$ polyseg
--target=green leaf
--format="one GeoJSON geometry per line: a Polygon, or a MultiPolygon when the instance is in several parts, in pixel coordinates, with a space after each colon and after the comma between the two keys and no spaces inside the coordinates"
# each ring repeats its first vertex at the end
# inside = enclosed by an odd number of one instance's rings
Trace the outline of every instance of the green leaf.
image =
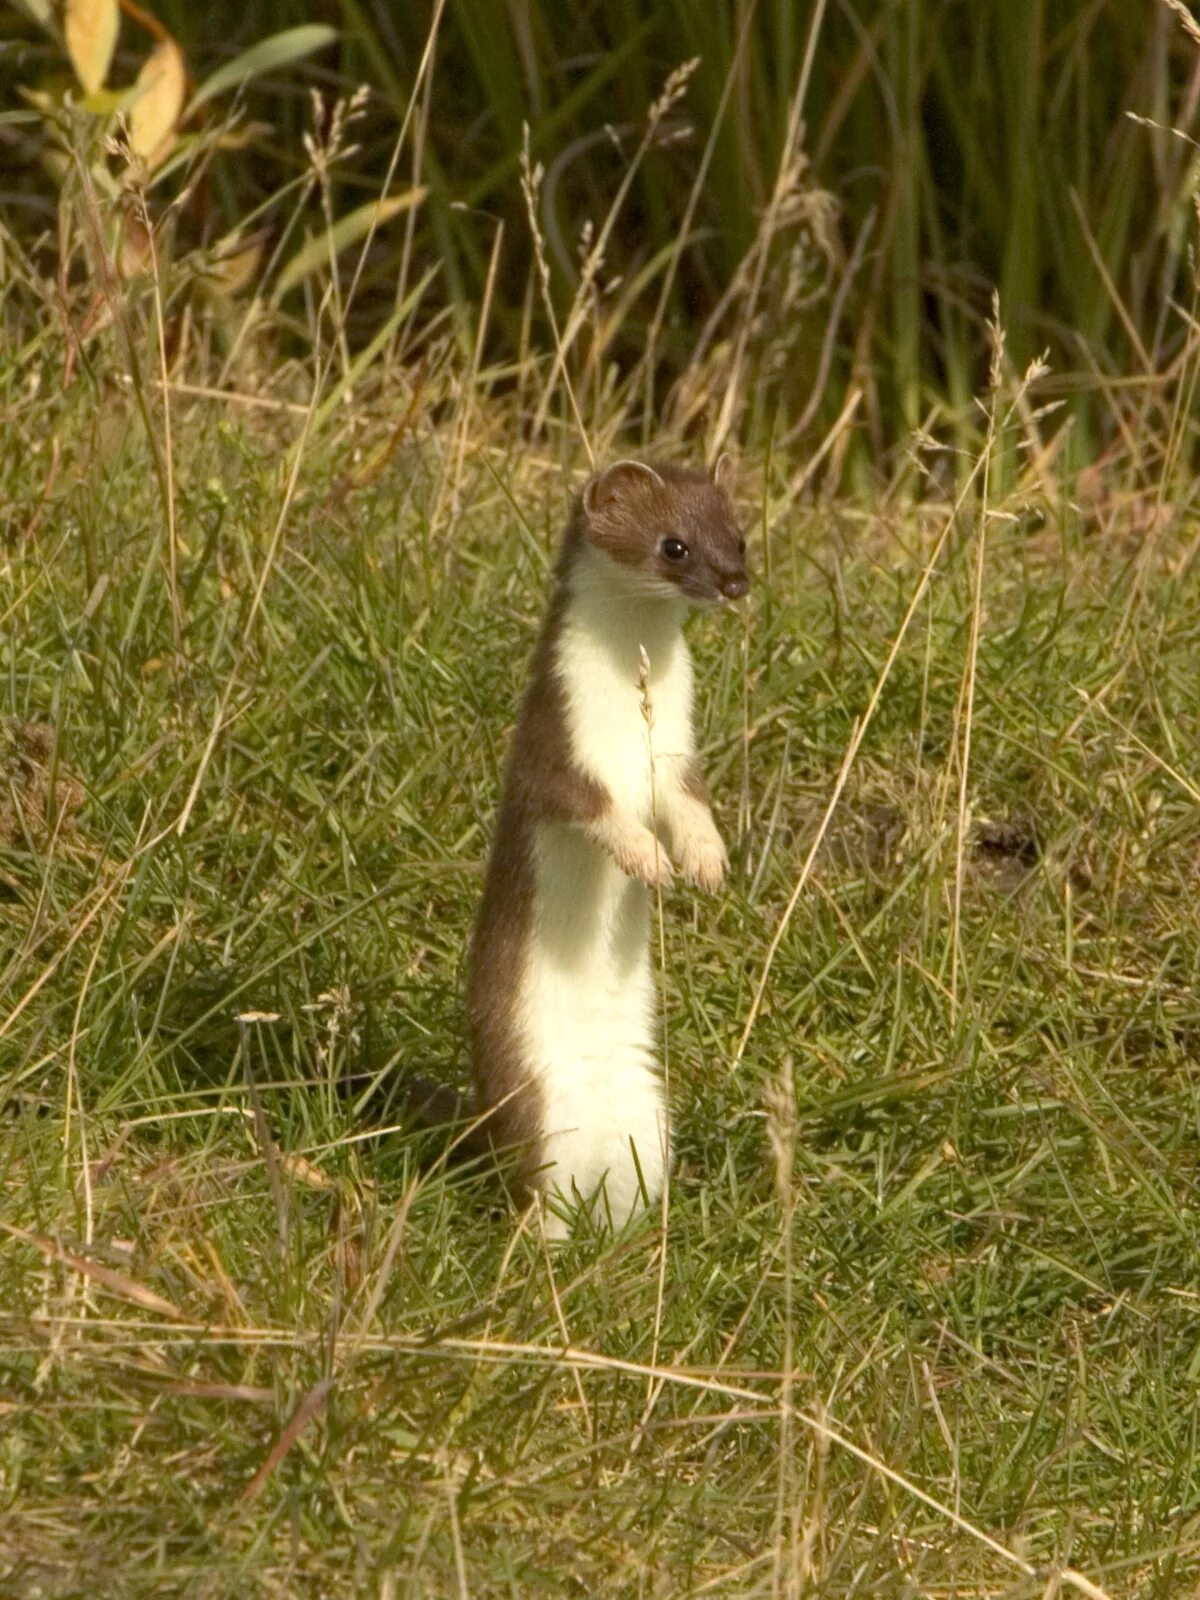
{"type": "Polygon", "coordinates": [[[275,284],[274,295],[276,302],[305,278],[329,262],[333,256],[365,237],[372,227],[381,227],[393,217],[421,202],[427,192],[425,186],[419,186],[399,195],[369,202],[342,217],[331,230],[308,239],[282,270],[275,284]]]}
{"type": "Polygon", "coordinates": [[[92,115],[107,118],[128,106],[131,96],[131,91],[129,87],[118,89],[101,88],[83,96],[80,102],[82,109],[92,115]]]}
{"type": "Polygon", "coordinates": [[[58,32],[55,9],[49,0],[14,0],[15,7],[24,13],[32,20],[53,34],[58,32]]]}
{"type": "Polygon", "coordinates": [[[337,38],[337,30],[325,24],[305,24],[281,31],[257,43],[218,69],[197,90],[188,108],[188,113],[228,90],[238,86],[252,78],[290,64],[325,47],[337,38]]]}

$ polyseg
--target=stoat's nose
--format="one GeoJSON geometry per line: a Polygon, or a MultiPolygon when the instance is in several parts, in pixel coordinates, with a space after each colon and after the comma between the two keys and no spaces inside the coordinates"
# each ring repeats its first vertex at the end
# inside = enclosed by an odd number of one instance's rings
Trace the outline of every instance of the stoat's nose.
{"type": "Polygon", "coordinates": [[[720,583],[720,589],[723,596],[731,600],[738,600],[747,594],[749,586],[748,577],[743,573],[723,577],[720,583]]]}

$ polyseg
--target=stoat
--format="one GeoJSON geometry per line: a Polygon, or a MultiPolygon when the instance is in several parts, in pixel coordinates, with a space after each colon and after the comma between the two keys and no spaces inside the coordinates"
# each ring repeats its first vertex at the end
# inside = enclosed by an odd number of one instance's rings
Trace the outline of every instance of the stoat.
{"type": "Polygon", "coordinates": [[[661,1194],[669,1150],[668,1114],[656,1051],[656,995],[650,948],[650,891],[679,875],[709,892],[722,886],[727,860],[695,753],[692,664],[681,626],[688,606],[733,602],[748,592],[745,547],[730,497],[714,476],[681,467],[622,460],[589,480],[566,528],[551,595],[510,749],[496,831],[470,954],[468,998],[475,1088],[494,1148],[513,1151],[523,1191],[546,1200],[547,1233],[564,1237],[572,1205],[583,1201],[600,1221],[619,1226],[661,1194]]]}

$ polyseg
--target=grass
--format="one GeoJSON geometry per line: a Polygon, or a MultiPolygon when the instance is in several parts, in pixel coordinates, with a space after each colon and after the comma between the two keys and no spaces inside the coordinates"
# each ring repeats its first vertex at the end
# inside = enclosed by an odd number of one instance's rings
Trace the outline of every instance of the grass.
{"type": "MultiPolygon", "coordinates": [[[[1071,398],[1076,462],[1095,457],[1123,416],[1134,430],[1161,430],[1157,392],[1118,393],[1117,373],[1167,370],[1182,340],[1168,303],[1191,295],[1185,245],[1195,177],[1192,146],[1166,130],[1194,135],[1196,45],[1163,1],[1033,0],[1026,7],[963,5],[950,0],[756,1],[629,0],[526,6],[510,30],[497,30],[488,0],[451,0],[440,19],[433,106],[424,148],[431,228],[448,298],[473,328],[490,268],[486,215],[522,227],[517,161],[523,124],[549,173],[540,204],[559,309],[580,287],[583,230],[611,212],[663,83],[687,60],[696,63],[686,95],[636,166],[623,225],[610,242],[598,281],[609,315],[593,356],[635,370],[651,345],[656,369],[633,386],[629,411],[646,439],[654,435],[667,382],[692,380],[698,345],[741,345],[736,406],[746,427],[759,433],[809,420],[798,432],[810,448],[858,387],[869,448],[852,438],[849,463],[865,473],[920,422],[965,445],[986,367],[985,328],[993,285],[998,286],[1011,345],[1021,366],[1047,348],[1071,398]],[[844,295],[832,359],[820,379],[822,339],[844,295]],[[760,273],[768,292],[748,298],[745,285],[760,273]]],[[[343,0],[337,70],[374,88],[359,161],[341,174],[351,193],[378,169],[412,93],[425,16],[397,23],[375,2],[343,0]]],[[[518,253],[502,261],[491,337],[496,350],[521,347],[528,272],[518,253]]],[[[293,21],[294,0],[272,0],[271,22],[293,21]]]]}
{"type": "MultiPolygon", "coordinates": [[[[483,229],[488,291],[468,337],[438,309],[418,241],[370,345],[350,313],[371,250],[304,273],[301,311],[242,303],[200,294],[207,258],[170,247],[174,210],[147,269],[120,279],[110,260],[120,229],[78,160],[63,184],[55,287],[7,235],[0,319],[0,1255],[0,1593],[27,1596],[905,1596],[1174,1598],[1200,1586],[1196,1306],[1200,883],[1200,573],[1190,459],[1197,337],[1185,303],[1163,320],[1144,385],[1100,373],[1112,441],[1100,465],[1073,470],[1079,423],[1050,408],[1063,380],[1014,372],[992,329],[990,375],[952,454],[918,428],[856,495],[817,495],[873,426],[838,392],[838,422],[803,454],[752,374],[791,358],[752,319],[778,301],[771,216],[744,259],[747,277],[692,373],[623,371],[606,353],[624,315],[602,293],[598,242],[575,306],[555,309],[553,241],[536,238],[518,348],[495,340],[513,242],[483,229]],[[463,1082],[462,954],[480,886],[504,747],[566,505],[588,458],[626,450],[665,394],[661,448],[695,459],[720,436],[747,437],[740,489],[758,579],[744,620],[695,618],[702,747],[734,871],[715,900],[673,889],[663,906],[662,979],[677,1154],[666,1221],[551,1251],[502,1204],[494,1173],[450,1160],[450,1137],[407,1129],[386,1098],[405,1070],[463,1082]],[[365,1074],[381,1091],[369,1108],[343,1091],[365,1074]],[[572,349],[541,353],[538,316],[572,349]]],[[[318,190],[334,242],[337,135],[304,181],[270,202],[293,226],[318,190]]],[[[926,419],[911,290],[875,308],[916,365],[893,376],[926,419]]],[[[923,261],[921,167],[879,227],[923,261]]],[[[923,73],[917,10],[878,32],[882,56],[923,73]]],[[[554,179],[533,142],[523,175],[535,231],[554,179]]],[[[637,167],[593,238],[627,240],[637,167]]],[[[963,385],[990,362],[965,317],[963,385]]],[[[764,165],[778,214],[798,200],[764,165]]],[[[1179,170],[1149,199],[1170,207],[1179,170]]]]}
{"type": "MultiPolygon", "coordinates": [[[[531,158],[547,167],[538,207],[558,325],[584,287],[598,314],[573,357],[610,412],[616,387],[633,438],[652,440],[664,419],[707,433],[727,410],[743,436],[783,436],[811,451],[856,392],[862,408],[836,474],[841,486],[867,484],[885,451],[902,449],[918,424],[967,449],[975,421],[972,398],[987,378],[985,326],[995,285],[1019,366],[1048,348],[1076,426],[1066,442],[1075,467],[1101,456],[1118,437],[1164,438],[1196,293],[1189,251],[1196,177],[1197,57],[1185,0],[1028,0],[1023,6],[944,0],[597,0],[511,5],[498,22],[493,0],[449,0],[398,8],[381,0],[339,0],[321,11],[338,35],[303,66],[256,77],[241,100],[218,94],[184,132],[210,141],[203,162],[158,174],[151,206],[157,216],[170,201],[178,248],[210,247],[235,229],[272,264],[266,289],[303,325],[310,275],[286,288],[309,239],[325,241],[330,215],[351,220],[387,186],[393,199],[419,184],[428,191],[423,205],[379,224],[352,319],[339,336],[361,349],[393,315],[398,289],[434,267],[429,299],[450,315],[465,349],[474,339],[485,303],[488,358],[519,363],[534,343],[550,348],[552,316],[531,295],[520,160],[527,126],[531,158]],[[304,140],[362,85],[366,101],[338,158],[314,184],[304,140]],[[645,137],[669,78],[690,63],[686,93],[645,137]],[[587,261],[604,219],[620,211],[601,260],[587,261]],[[210,142],[227,115],[241,122],[227,149],[210,142]],[[416,107],[414,129],[396,168],[397,134],[416,107]],[[307,89],[326,101],[317,119],[307,89]]],[[[313,19],[306,0],[212,0],[205,7],[160,0],[153,13],[179,40],[197,83],[235,54],[313,19]]],[[[6,161],[0,216],[28,244],[57,220],[46,168],[61,141],[16,93],[0,127],[6,161]]],[[[0,10],[0,31],[15,87],[61,89],[63,50],[17,6],[0,10]]],[[[130,83],[146,54],[148,32],[126,13],[112,81],[130,83]]],[[[1197,467],[1193,424],[1183,435],[1182,474],[1197,467]]]]}
{"type": "Polygon", "coordinates": [[[717,900],[672,891],[664,908],[668,1051],[679,1147],[665,1244],[656,1224],[618,1241],[583,1237],[553,1256],[502,1207],[489,1173],[446,1163],[444,1139],[364,1123],[336,1088],[346,1070],[462,1077],[461,966],[510,721],[571,479],[504,411],[444,419],[454,371],[405,435],[394,430],[408,400],[378,388],[305,442],[296,410],[173,396],[174,562],[164,548],[162,490],[138,410],[120,386],[29,384],[42,350],[28,354],[6,458],[0,791],[3,1414],[0,1588],[21,1595],[731,1595],[1180,1596],[1200,1581],[1200,1472],[1196,1465],[1198,800],[1200,602],[1194,526],[1114,480],[1086,506],[1032,482],[1004,503],[812,503],[794,493],[779,456],[743,463],[743,491],[759,577],[746,625],[695,622],[705,760],[736,870],[717,900]],[[840,770],[847,778],[738,1053],[767,957],[840,770]],[[878,689],[854,762],[843,757],[878,689]]]}

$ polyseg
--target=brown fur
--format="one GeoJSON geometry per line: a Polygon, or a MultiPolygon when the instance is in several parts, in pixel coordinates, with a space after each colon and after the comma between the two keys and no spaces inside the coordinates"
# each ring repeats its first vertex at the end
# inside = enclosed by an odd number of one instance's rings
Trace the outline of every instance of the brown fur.
{"type": "Polygon", "coordinates": [[[674,588],[691,601],[710,602],[746,593],[745,549],[729,494],[706,473],[666,463],[652,465],[629,462],[615,464],[590,485],[585,502],[587,538],[619,564],[674,588]],[[667,535],[678,537],[688,548],[691,558],[681,566],[661,554],[661,540],[667,535]]]}
{"type": "Polygon", "coordinates": [[[571,765],[562,691],[554,671],[555,647],[567,598],[565,574],[582,535],[575,518],[568,530],[548,611],[537,645],[506,766],[503,794],[471,951],[468,1000],[473,1070],[480,1110],[489,1113],[487,1125],[495,1148],[516,1153],[522,1188],[541,1164],[538,1137],[543,1121],[538,1089],[524,1069],[512,1011],[533,907],[534,877],[532,854],[534,831],[539,822],[553,820],[586,823],[600,817],[610,802],[602,788],[571,765]]]}
{"type": "Polygon", "coordinates": [[[711,805],[710,791],[697,757],[691,757],[684,767],[682,774],[682,784],[685,794],[707,806],[711,805]]]}

